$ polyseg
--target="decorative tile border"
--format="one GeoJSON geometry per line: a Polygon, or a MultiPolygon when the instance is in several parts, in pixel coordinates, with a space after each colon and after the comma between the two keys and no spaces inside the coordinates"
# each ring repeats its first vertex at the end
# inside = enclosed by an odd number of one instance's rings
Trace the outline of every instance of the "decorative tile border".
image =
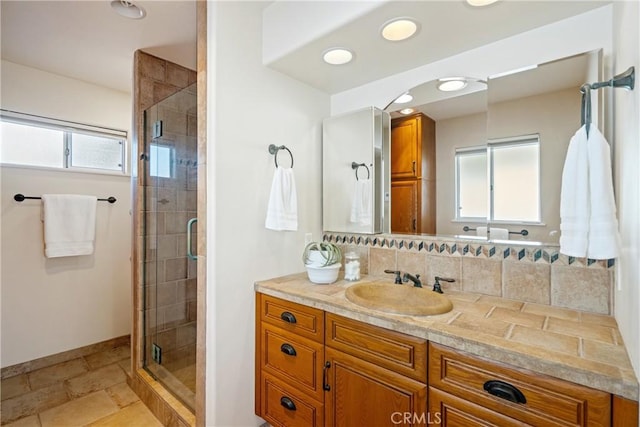
{"type": "Polygon", "coordinates": [[[601,260],[572,257],[559,253],[559,247],[554,245],[526,246],[514,241],[510,244],[495,244],[483,241],[479,242],[453,239],[434,236],[405,236],[380,234],[382,235],[363,235],[357,234],[325,232],[322,240],[339,244],[345,244],[378,248],[385,248],[416,252],[423,252],[433,255],[439,255],[457,257],[474,257],[478,258],[561,265],[603,269],[612,269],[615,265],[615,259],[601,260]]]}

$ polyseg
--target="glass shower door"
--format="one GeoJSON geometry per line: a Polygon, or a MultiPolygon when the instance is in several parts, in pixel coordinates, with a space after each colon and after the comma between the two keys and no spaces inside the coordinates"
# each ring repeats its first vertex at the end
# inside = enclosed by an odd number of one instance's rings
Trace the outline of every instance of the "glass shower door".
{"type": "Polygon", "coordinates": [[[190,408],[194,408],[195,389],[197,281],[197,271],[195,257],[191,256],[195,250],[195,226],[192,234],[188,233],[188,225],[191,219],[196,217],[197,205],[197,110],[196,85],[194,84],[152,106],[145,113],[145,193],[144,244],[145,249],[144,326],[144,368],[190,408]]]}

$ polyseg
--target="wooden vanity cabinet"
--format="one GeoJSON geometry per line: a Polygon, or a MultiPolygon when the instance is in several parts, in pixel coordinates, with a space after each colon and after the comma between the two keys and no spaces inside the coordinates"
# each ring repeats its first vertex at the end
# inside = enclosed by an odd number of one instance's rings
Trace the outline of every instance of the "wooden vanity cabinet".
{"type": "Polygon", "coordinates": [[[325,398],[325,419],[328,426],[403,426],[426,425],[427,384],[426,380],[427,344],[425,340],[408,336],[329,313],[325,313],[325,353],[328,389],[325,398]]]}
{"type": "Polygon", "coordinates": [[[430,342],[429,347],[429,412],[439,414],[442,426],[483,426],[487,425],[510,426],[532,425],[537,426],[582,426],[599,427],[611,425],[611,394],[554,378],[530,372],[490,361],[439,345],[430,342]]]}
{"type": "Polygon", "coordinates": [[[391,232],[404,233],[435,233],[436,199],[435,187],[436,179],[435,122],[427,116],[420,113],[415,115],[393,119],[391,126],[391,151],[390,155],[391,183],[391,232]]]}
{"type": "Polygon", "coordinates": [[[324,360],[324,311],[265,295],[256,293],[256,386],[255,407],[256,413],[274,426],[303,427],[321,427],[325,425],[324,418],[323,364],[324,360]]]}

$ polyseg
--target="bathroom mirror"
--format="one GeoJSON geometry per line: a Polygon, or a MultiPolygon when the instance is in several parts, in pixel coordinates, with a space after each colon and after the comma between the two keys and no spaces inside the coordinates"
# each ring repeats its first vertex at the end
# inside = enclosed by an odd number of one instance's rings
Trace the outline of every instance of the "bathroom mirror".
{"type": "Polygon", "coordinates": [[[388,163],[382,160],[389,157],[389,114],[377,108],[369,107],[363,109],[328,118],[323,121],[322,131],[323,135],[323,229],[327,231],[372,234],[389,231],[389,192],[388,163]]]}
{"type": "MultiPolygon", "coordinates": [[[[467,85],[462,91],[445,93],[437,90],[438,81],[430,81],[407,91],[415,98],[407,104],[390,103],[386,109],[390,114],[393,122],[403,115],[399,111],[409,107],[435,120],[436,158],[436,228],[433,234],[474,239],[482,238],[484,227],[501,229],[512,232],[497,239],[521,240],[533,243],[557,244],[559,237],[559,203],[562,169],[569,140],[580,126],[580,87],[583,83],[601,80],[601,54],[598,50],[480,79],[467,79],[467,85]],[[479,209],[471,209],[469,202],[461,202],[465,195],[474,195],[479,209]],[[523,206],[529,202],[529,211],[524,213],[510,208],[523,206]]],[[[603,112],[597,94],[594,90],[592,96],[594,124],[603,112]]]]}

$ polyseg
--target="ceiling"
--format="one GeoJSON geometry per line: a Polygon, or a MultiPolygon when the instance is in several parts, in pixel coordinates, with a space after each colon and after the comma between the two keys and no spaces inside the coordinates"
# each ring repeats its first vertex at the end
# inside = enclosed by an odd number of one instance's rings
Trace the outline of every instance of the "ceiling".
{"type": "MultiPolygon", "coordinates": [[[[612,1],[528,1],[504,0],[484,8],[473,8],[462,0],[434,1],[396,1],[378,0],[380,6],[302,45],[268,65],[290,76],[331,94],[422,65],[546,24],[599,7],[612,1]],[[381,24],[397,16],[409,16],[420,22],[421,28],[417,36],[403,42],[391,43],[381,38],[379,32],[381,24]],[[329,66],[320,60],[321,53],[329,46],[342,45],[355,51],[355,61],[343,66],[329,66]]],[[[23,65],[131,93],[133,53],[138,49],[193,69],[196,65],[196,0],[136,1],[148,14],[143,20],[130,20],[117,15],[110,9],[110,0],[67,1],[1,0],[1,47],[2,59],[23,65]]],[[[269,2],[260,2],[260,8],[269,7],[269,2]]],[[[339,3],[332,3],[330,7],[338,7],[339,3]]]]}
{"type": "Polygon", "coordinates": [[[133,53],[139,49],[151,54],[192,69],[196,68],[196,0],[180,1],[135,1],[147,12],[143,20],[132,20],[119,16],[111,9],[109,0],[72,1],[34,1],[30,0],[12,1],[2,0],[0,4],[1,20],[1,47],[2,59],[23,65],[130,93],[132,86],[133,64],[133,53]]]}
{"type": "MultiPolygon", "coordinates": [[[[529,30],[583,13],[610,3],[610,1],[575,0],[571,1],[551,0],[522,1],[516,0],[503,0],[486,7],[471,7],[463,0],[450,0],[442,1],[425,0],[421,1],[381,1],[380,6],[355,18],[339,28],[327,28],[325,34],[288,52],[267,65],[328,93],[333,94],[457,54],[529,30]],[[383,23],[398,17],[411,17],[420,24],[420,31],[412,38],[399,42],[389,42],[381,37],[380,30],[383,23]],[[336,46],[347,48],[354,52],[354,59],[350,64],[335,66],[325,64],[321,58],[323,51],[336,46]]],[[[266,28],[262,31],[279,32],[279,28],[266,28]]],[[[304,28],[299,33],[299,39],[305,39],[304,28]]],[[[299,17],[310,22],[311,17],[299,17]]]]}

